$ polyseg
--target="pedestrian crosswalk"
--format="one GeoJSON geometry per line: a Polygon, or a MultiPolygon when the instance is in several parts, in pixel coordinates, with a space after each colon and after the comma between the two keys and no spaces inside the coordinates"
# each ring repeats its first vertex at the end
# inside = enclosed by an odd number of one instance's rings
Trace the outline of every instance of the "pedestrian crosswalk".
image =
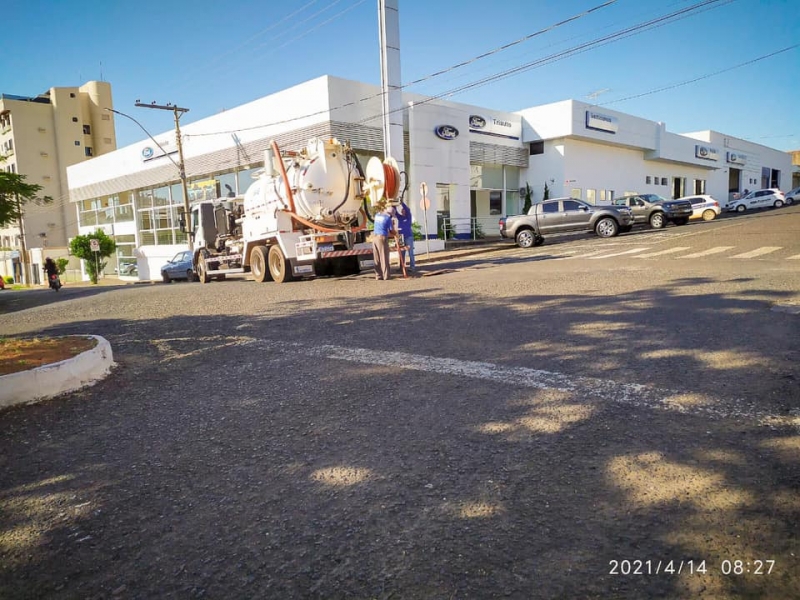
{"type": "Polygon", "coordinates": [[[596,260],[609,259],[624,260],[629,259],[660,260],[673,259],[678,260],[708,258],[715,260],[800,260],[800,254],[791,254],[792,250],[777,246],[748,247],[722,246],[700,249],[684,246],[660,249],[649,246],[624,249],[620,246],[605,244],[603,248],[593,245],[560,245],[544,246],[533,249],[514,248],[496,256],[487,256],[486,260],[492,262],[496,261],[501,262],[509,257],[518,260],[528,258],[539,260],[596,260]]]}

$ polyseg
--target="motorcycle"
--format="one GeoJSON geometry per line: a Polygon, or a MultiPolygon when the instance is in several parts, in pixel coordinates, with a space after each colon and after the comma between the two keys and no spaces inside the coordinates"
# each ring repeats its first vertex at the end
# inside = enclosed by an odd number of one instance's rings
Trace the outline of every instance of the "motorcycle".
{"type": "Polygon", "coordinates": [[[50,274],[49,277],[49,287],[57,292],[62,286],[59,276],[56,274],[50,274]]]}

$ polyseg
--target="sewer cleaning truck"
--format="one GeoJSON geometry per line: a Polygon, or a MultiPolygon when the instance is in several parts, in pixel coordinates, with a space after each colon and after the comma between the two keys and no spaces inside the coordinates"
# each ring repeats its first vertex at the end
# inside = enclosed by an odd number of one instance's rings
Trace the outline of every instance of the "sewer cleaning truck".
{"type": "Polygon", "coordinates": [[[194,269],[198,280],[206,284],[213,279],[224,279],[229,274],[250,272],[257,282],[273,281],[281,283],[297,279],[327,275],[340,276],[354,274],[374,266],[372,246],[367,240],[370,206],[379,202],[397,203],[400,174],[395,160],[371,158],[364,173],[354,151],[334,138],[325,140],[314,138],[299,152],[282,154],[274,140],[265,154],[265,168],[255,173],[255,180],[242,197],[222,198],[198,202],[192,206],[189,223],[192,239],[194,269]]]}

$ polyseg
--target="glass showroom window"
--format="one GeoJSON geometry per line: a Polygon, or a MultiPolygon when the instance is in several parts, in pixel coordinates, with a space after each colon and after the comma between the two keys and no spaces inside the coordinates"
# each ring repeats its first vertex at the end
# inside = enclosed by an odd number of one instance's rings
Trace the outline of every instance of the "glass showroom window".
{"type": "Polygon", "coordinates": [[[79,205],[79,226],[97,226],[97,215],[94,204],[95,200],[83,200],[79,205]]]}
{"type": "Polygon", "coordinates": [[[114,218],[116,223],[126,222],[134,221],[133,197],[131,192],[124,192],[114,197],[114,218]]]}
{"type": "Polygon", "coordinates": [[[115,235],[116,249],[115,251],[116,255],[118,274],[122,275],[132,275],[137,263],[134,253],[135,243],[135,235],[115,235]]]}

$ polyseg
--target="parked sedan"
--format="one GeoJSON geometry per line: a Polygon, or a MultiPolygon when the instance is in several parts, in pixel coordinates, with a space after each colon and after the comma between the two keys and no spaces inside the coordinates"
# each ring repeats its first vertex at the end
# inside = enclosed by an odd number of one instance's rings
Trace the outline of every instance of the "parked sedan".
{"type": "Polygon", "coordinates": [[[800,203],[800,187],[796,187],[785,194],[785,204],[790,205],[796,202],[800,203]]]}
{"type": "Polygon", "coordinates": [[[192,252],[187,250],[178,253],[167,263],[161,267],[161,276],[164,283],[169,283],[173,280],[181,279],[185,279],[189,281],[194,281],[195,277],[192,261],[192,252]]]}
{"type": "Polygon", "coordinates": [[[700,219],[707,221],[713,220],[722,213],[719,202],[710,195],[696,195],[682,198],[680,199],[691,202],[693,210],[690,220],[700,219]]]}
{"type": "Polygon", "coordinates": [[[768,189],[756,190],[748,193],[740,198],[732,200],[726,206],[726,211],[734,211],[742,213],[749,209],[757,209],[773,207],[778,208],[782,207],[785,203],[785,196],[778,188],[770,188],[768,189]]]}

